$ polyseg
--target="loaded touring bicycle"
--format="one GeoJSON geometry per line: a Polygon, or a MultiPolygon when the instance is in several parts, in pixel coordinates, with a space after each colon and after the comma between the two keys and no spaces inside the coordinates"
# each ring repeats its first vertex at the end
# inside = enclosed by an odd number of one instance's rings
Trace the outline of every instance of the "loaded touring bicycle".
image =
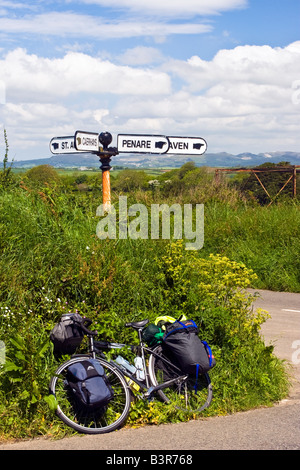
{"type": "Polygon", "coordinates": [[[210,405],[212,398],[212,387],[208,372],[215,362],[209,347],[197,335],[197,326],[193,321],[189,320],[163,324],[164,331],[156,325],[150,324],[148,319],[127,323],[126,327],[134,329],[138,336],[138,345],[132,345],[96,340],[97,332],[90,330],[91,320],[82,317],[78,314],[65,314],[53,329],[50,336],[54,346],[54,355],[73,354],[71,358],[58,367],[50,382],[50,394],[54,397],[56,413],[63,422],[77,431],[90,434],[104,433],[112,431],[122,426],[129,414],[132,398],[151,400],[159,399],[189,413],[198,413],[210,405]],[[126,348],[137,355],[132,364],[122,357],[119,350],[126,348]],[[85,335],[88,339],[88,351],[84,354],[75,354],[77,348],[85,335]],[[183,352],[194,353],[188,357],[183,352]],[[114,359],[107,358],[115,353],[114,359]]]}

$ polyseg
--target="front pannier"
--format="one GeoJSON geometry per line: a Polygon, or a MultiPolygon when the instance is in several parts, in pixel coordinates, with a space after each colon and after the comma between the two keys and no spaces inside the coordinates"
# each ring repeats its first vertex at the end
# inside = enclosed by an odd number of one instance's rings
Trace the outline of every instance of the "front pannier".
{"type": "Polygon", "coordinates": [[[87,410],[93,410],[105,407],[113,397],[113,391],[105,374],[104,369],[98,361],[93,359],[88,359],[75,363],[69,367],[67,373],[67,381],[70,391],[78,406],[87,410]]]}
{"type": "Polygon", "coordinates": [[[205,341],[201,341],[198,335],[198,330],[197,326],[193,320],[187,320],[185,321],[177,321],[167,327],[163,340],[162,345],[165,352],[183,372],[193,376],[197,376],[206,372],[212,368],[216,363],[209,346],[205,341]]]}
{"type": "Polygon", "coordinates": [[[83,339],[84,335],[81,326],[84,320],[79,314],[75,313],[70,313],[66,314],[63,314],[59,322],[55,325],[50,334],[50,338],[54,346],[54,354],[57,355],[74,354],[77,348],[81,343],[83,339]]]}

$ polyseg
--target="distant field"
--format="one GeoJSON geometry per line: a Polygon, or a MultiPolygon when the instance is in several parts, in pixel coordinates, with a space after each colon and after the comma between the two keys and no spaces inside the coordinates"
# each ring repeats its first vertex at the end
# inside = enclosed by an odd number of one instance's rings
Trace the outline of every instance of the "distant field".
{"type": "MultiPolygon", "coordinates": [[[[100,166],[99,164],[99,168],[94,168],[82,170],[78,169],[66,168],[57,168],[56,170],[60,175],[65,176],[75,176],[84,174],[88,176],[97,173],[101,174],[100,166]]],[[[166,171],[173,169],[171,168],[155,168],[145,169],[141,168],[137,169],[130,169],[136,171],[143,171],[147,174],[155,176],[161,175],[166,171]]],[[[25,174],[28,170],[28,168],[12,168],[12,172],[16,174],[25,174]]],[[[125,169],[119,168],[113,170],[113,166],[111,172],[112,176],[116,176],[125,169]]]]}

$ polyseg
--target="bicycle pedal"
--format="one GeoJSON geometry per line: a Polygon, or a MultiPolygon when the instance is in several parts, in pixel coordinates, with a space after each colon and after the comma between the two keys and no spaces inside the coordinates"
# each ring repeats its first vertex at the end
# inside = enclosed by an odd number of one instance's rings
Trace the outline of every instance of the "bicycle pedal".
{"type": "Polygon", "coordinates": [[[156,387],[151,386],[153,387],[149,387],[149,388],[144,394],[145,398],[149,399],[151,396],[155,388],[156,387]]]}

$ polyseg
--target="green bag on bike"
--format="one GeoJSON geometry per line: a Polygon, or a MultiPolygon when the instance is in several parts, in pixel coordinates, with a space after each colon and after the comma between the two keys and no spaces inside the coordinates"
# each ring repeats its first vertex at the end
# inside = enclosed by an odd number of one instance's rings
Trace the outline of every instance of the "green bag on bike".
{"type": "Polygon", "coordinates": [[[142,334],[142,338],[145,343],[149,346],[152,347],[157,345],[161,343],[164,333],[160,327],[154,324],[150,324],[145,328],[143,329],[142,334]]]}

